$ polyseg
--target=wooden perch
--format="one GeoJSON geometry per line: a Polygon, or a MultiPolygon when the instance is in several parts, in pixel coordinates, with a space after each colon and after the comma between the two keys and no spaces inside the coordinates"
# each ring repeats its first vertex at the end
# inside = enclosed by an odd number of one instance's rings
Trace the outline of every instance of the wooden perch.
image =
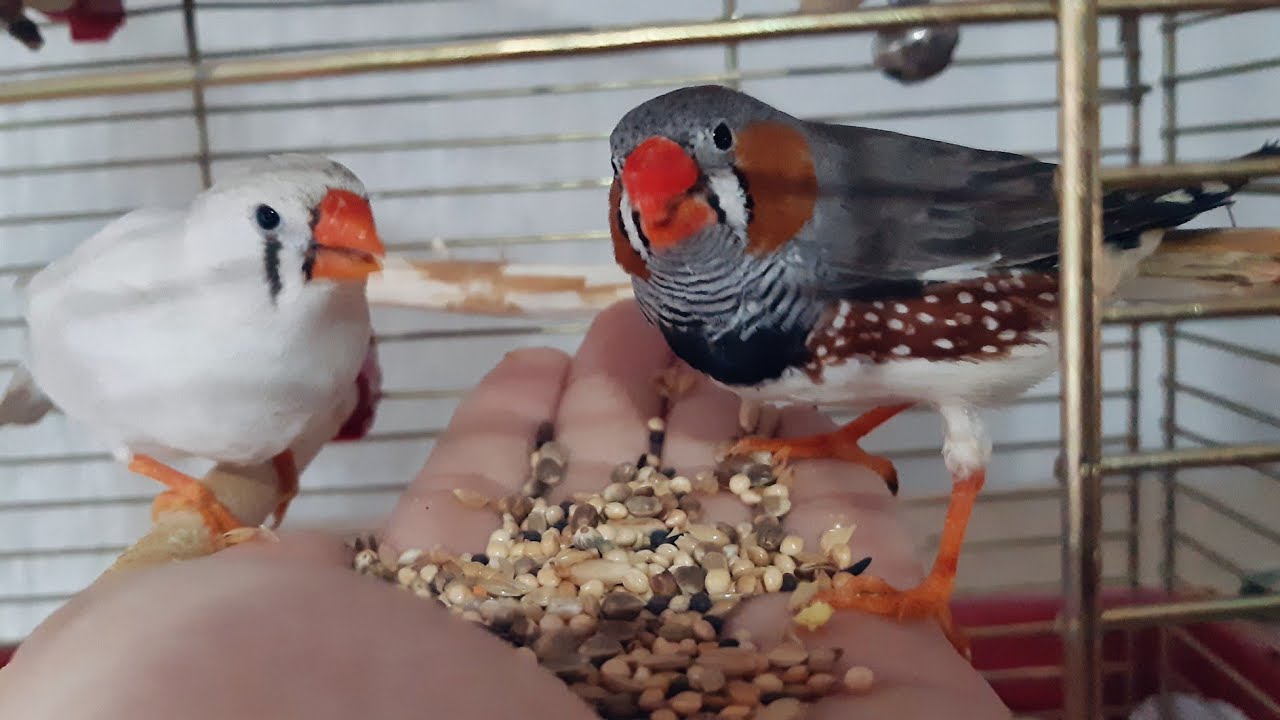
{"type": "MultiPolygon", "coordinates": [[[[368,291],[371,304],[483,315],[548,319],[584,319],[620,300],[632,297],[630,277],[612,262],[595,265],[542,265],[509,263],[501,261],[426,260],[412,261],[397,257],[388,259],[384,272],[371,278],[368,291]]],[[[1171,230],[1158,250],[1139,266],[1139,280],[1161,280],[1166,287],[1155,295],[1179,298],[1209,294],[1235,294],[1280,286],[1280,230],[1270,229],[1171,230]]],[[[1120,292],[1122,299],[1133,299],[1130,292],[1120,292]]]]}

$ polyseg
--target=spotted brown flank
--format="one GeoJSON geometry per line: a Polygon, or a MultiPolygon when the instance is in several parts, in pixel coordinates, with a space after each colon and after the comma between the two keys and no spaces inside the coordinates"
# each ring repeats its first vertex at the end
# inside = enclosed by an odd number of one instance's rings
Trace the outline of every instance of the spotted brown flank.
{"type": "Polygon", "coordinates": [[[850,359],[876,363],[913,358],[936,360],[983,360],[1004,357],[1015,346],[1039,343],[1032,333],[1050,329],[1057,308],[1057,273],[1010,272],[978,279],[928,285],[921,297],[870,301],[840,301],[828,307],[806,344],[813,359],[805,370],[819,374],[823,366],[839,364],[850,359]]]}
{"type": "Polygon", "coordinates": [[[736,162],[745,186],[743,191],[752,201],[751,218],[747,226],[748,252],[756,255],[764,255],[772,252],[790,240],[812,218],[817,196],[817,182],[813,160],[805,137],[795,128],[780,122],[757,122],[745,126],[737,137],[736,162]]]}

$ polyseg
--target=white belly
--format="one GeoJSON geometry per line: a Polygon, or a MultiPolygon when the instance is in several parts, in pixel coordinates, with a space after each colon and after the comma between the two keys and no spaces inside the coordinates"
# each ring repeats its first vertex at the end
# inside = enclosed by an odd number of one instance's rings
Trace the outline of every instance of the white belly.
{"type": "Polygon", "coordinates": [[[28,364],[34,379],[55,404],[116,451],[150,454],[165,458],[194,457],[236,464],[258,464],[287,449],[314,418],[333,413],[354,380],[364,359],[371,330],[360,287],[354,293],[294,299],[298,306],[255,309],[253,321],[209,306],[229,301],[225,298],[186,297],[166,303],[142,304],[130,303],[88,311],[78,303],[59,303],[31,320],[28,364]]]}
{"type": "Polygon", "coordinates": [[[920,359],[897,360],[880,364],[851,361],[825,367],[820,382],[815,382],[802,370],[788,370],[780,379],[752,387],[730,388],[742,397],[755,401],[780,404],[792,403],[831,406],[867,406],[904,403],[985,407],[1007,403],[1050,376],[1058,365],[1058,337],[1056,331],[1035,335],[1043,344],[1017,347],[1009,356],[994,360],[978,361],[932,361],[920,359]]]}

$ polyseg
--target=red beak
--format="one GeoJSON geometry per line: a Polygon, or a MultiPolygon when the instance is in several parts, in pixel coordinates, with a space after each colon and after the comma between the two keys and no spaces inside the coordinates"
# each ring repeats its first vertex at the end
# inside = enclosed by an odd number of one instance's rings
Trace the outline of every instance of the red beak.
{"type": "Polygon", "coordinates": [[[318,207],[318,218],[313,231],[315,254],[312,277],[337,281],[363,281],[369,274],[381,270],[381,259],[385,254],[385,249],[377,233],[370,205],[365,199],[349,191],[330,189],[318,207]]]}
{"type": "Polygon", "coordinates": [[[640,217],[641,229],[654,247],[660,248],[671,247],[715,221],[716,214],[703,197],[689,193],[697,186],[700,171],[694,160],[676,142],[664,137],[651,137],[639,144],[629,155],[622,170],[621,181],[634,208],[640,217]]]}

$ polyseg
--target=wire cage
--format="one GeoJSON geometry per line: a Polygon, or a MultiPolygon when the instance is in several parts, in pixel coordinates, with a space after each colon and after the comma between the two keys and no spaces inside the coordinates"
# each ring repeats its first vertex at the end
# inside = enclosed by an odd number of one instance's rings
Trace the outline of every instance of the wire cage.
{"type": "MultiPolygon", "coordinates": [[[[1254,0],[1002,0],[808,14],[781,0],[700,0],[681,3],[470,3],[439,0],[136,0],[122,28],[106,43],[72,44],[54,24],[40,53],[0,47],[0,274],[7,283],[55,257],[133,206],[181,200],[238,163],[274,150],[321,152],[347,164],[367,181],[389,250],[412,255],[610,263],[603,203],[607,130],[638,101],[682,85],[715,81],[740,87],[803,117],[870,125],[1063,162],[1065,371],[993,418],[997,455],[966,544],[956,614],[974,640],[975,661],[1015,713],[1037,717],[1127,717],[1137,703],[1159,690],[1194,690],[1226,699],[1256,718],[1280,718],[1280,634],[1265,612],[1280,608],[1280,534],[1270,521],[1280,511],[1279,426],[1277,298],[1217,298],[1092,308],[1087,257],[1096,187],[1149,183],[1175,175],[1196,183],[1241,169],[1218,161],[1250,151],[1280,125],[1274,70],[1280,58],[1269,56],[1280,13],[1254,0]],[[883,76],[870,61],[872,30],[941,22],[960,23],[962,40],[951,67],[927,83],[903,86],[883,76]]],[[[54,414],[37,426],[0,432],[0,644],[13,643],[97,574],[146,526],[153,486],[128,475],[66,419],[54,414]]],[[[505,351],[520,345],[576,346],[583,326],[380,309],[374,313],[387,385],[374,431],[361,442],[329,446],[306,472],[293,523],[358,526],[386,511],[425,457],[458,400],[505,351]]],[[[927,557],[946,505],[935,418],[912,412],[870,439],[901,468],[904,512],[927,557]]],[[[1199,224],[1278,226],[1277,184],[1261,182],[1242,195],[1232,218],[1217,212],[1199,224]]],[[[0,291],[4,367],[12,369],[22,336],[14,292],[0,291]]]]}

